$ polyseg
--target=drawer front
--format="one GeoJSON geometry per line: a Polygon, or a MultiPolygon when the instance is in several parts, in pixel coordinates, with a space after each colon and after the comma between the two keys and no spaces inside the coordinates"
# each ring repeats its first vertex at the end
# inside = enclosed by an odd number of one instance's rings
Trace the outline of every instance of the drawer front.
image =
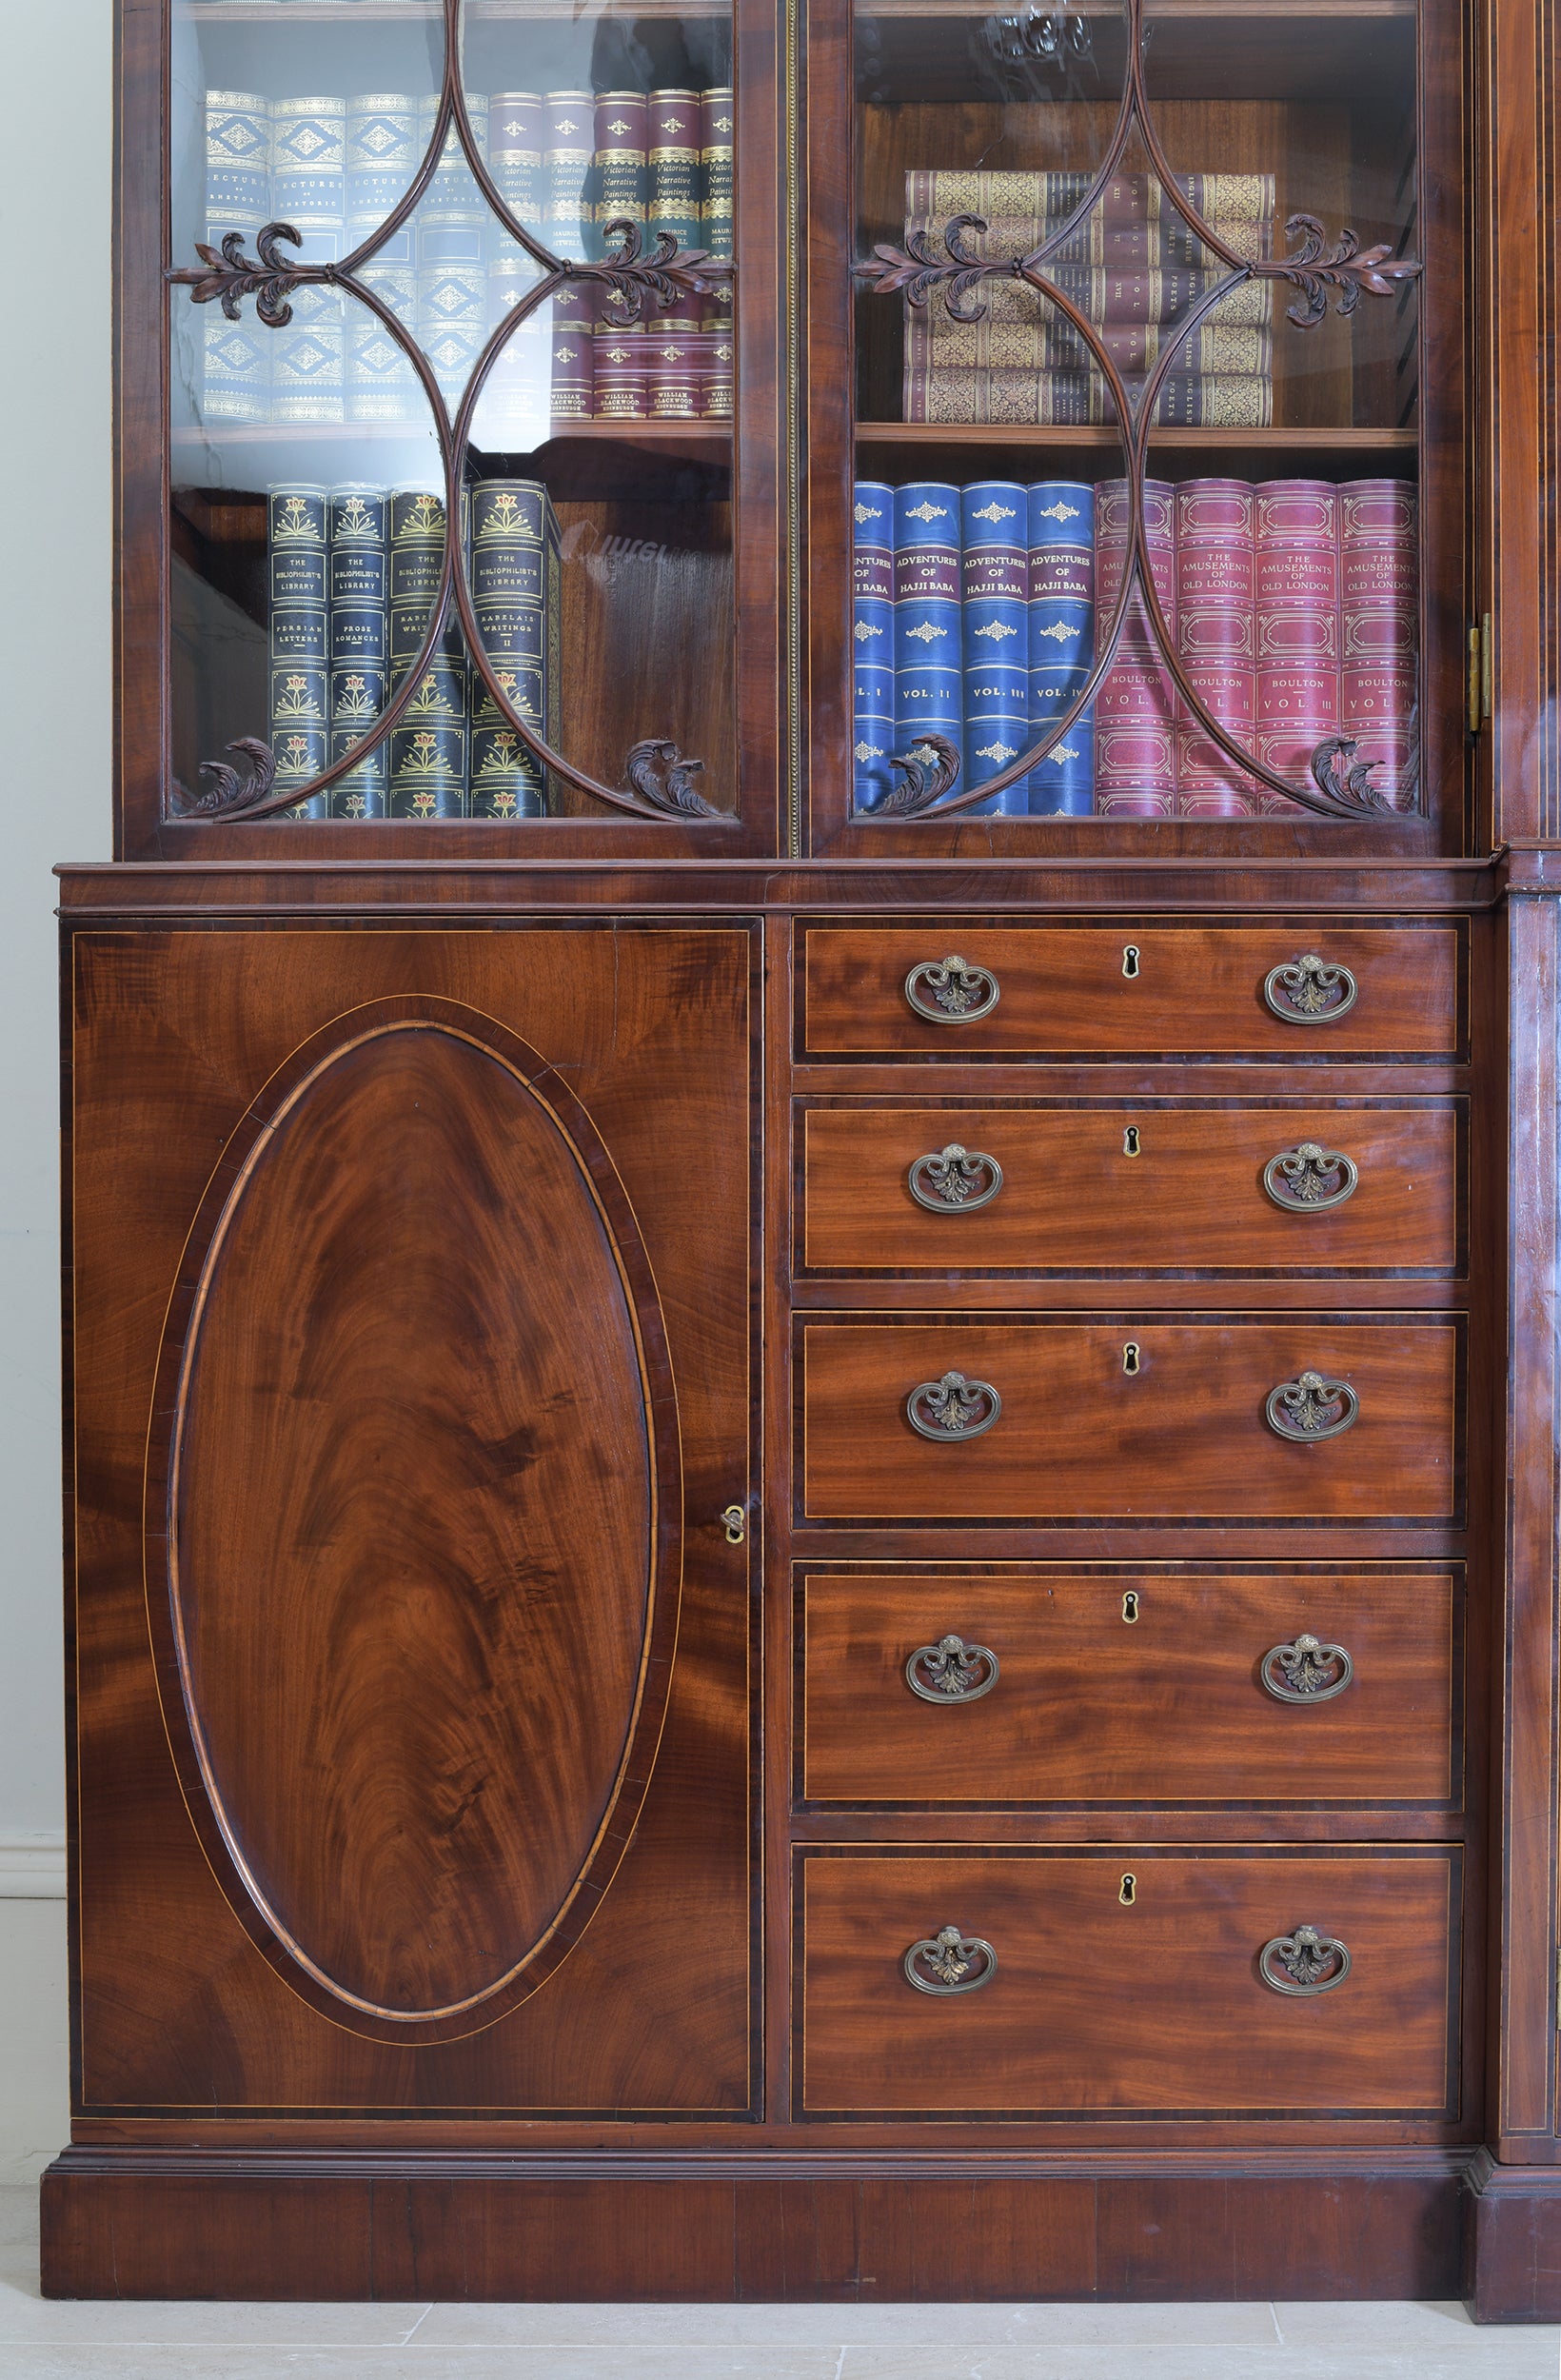
{"type": "Polygon", "coordinates": [[[808,1270],[879,1273],[1155,1271],[1452,1274],[1458,1259],[1458,1117],[1452,1107],[1305,1107],[1278,1104],[1242,1107],[995,1107],[808,1108],[800,1119],[803,1266],[808,1270]]]}
{"type": "Polygon", "coordinates": [[[1310,1061],[1334,1056],[1452,1057],[1461,1047],[1462,928],[1443,923],[1373,928],[1317,923],[1245,925],[992,926],[976,920],[935,920],[929,924],[803,928],[802,1050],[816,1057],[911,1054],[956,1061],[981,1055],[1227,1053],[1310,1061]],[[1350,971],[1356,994],[1346,1009],[1344,982],[1318,994],[1334,1005],[1315,1022],[1274,1015],[1263,991],[1271,972],[1310,955],[1350,971]],[[993,1006],[987,985],[919,985],[919,997],[943,1020],[938,992],[967,1002],[955,1021],[931,1020],[912,1006],[905,986],[910,971],[956,955],[991,976],[998,992],[993,1006]]]}
{"type": "MultiPolygon", "coordinates": [[[[800,2112],[815,2116],[1101,2113],[1455,2115],[1456,1966],[1460,1879],[1456,1850],[1417,1847],[1398,1852],[959,1852],[817,1851],[800,1857],[797,1944],[801,2018],[800,2112]],[[977,1987],[941,1997],[906,1980],[906,1955],[947,1927],[969,1979],[988,1973],[976,1942],[989,1944],[997,1965],[977,1987]],[[1339,1973],[1338,1942],[1350,1954],[1343,1980],[1313,1996],[1291,1996],[1260,1979],[1269,1944],[1294,1944],[1303,1926],[1320,1936],[1310,1963],[1307,1944],[1268,1953],[1267,1970],[1284,1982],[1339,1973]]],[[[915,1962],[925,1980],[937,1950],[915,1962]]]]}
{"type": "Polygon", "coordinates": [[[905,1320],[808,1320],[800,1325],[802,1517],[883,1522],[1235,1519],[1454,1520],[1462,1498],[1457,1454],[1461,1325],[1454,1317],[1397,1314],[1346,1319],[1304,1314],[1170,1320],[1160,1317],[991,1322],[954,1317],[905,1320]],[[1343,1394],[1326,1398],[1327,1414],[1356,1411],[1343,1434],[1292,1442],[1269,1422],[1268,1402],[1288,1386],[1304,1401],[1303,1375],[1343,1394]],[[965,1418],[964,1430],[948,1430],[937,1416],[939,1391],[951,1419],[965,1418]],[[906,1410],[912,1397],[932,1438],[917,1432],[906,1410]]]}
{"type": "Polygon", "coordinates": [[[1198,1575],[1138,1569],[1094,1575],[941,1573],[808,1574],[803,1590],[800,1790],[811,1803],[940,1808],[1029,1805],[1455,1806],[1461,1795],[1457,1656],[1458,1582],[1450,1572],[1198,1575]]]}

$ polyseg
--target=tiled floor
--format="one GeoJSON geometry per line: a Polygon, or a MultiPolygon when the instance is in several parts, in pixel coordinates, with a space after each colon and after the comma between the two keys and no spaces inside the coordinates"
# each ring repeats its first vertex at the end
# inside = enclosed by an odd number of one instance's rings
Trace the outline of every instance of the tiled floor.
{"type": "Polygon", "coordinates": [[[37,2291],[35,2192],[0,2190],[0,2380],[117,2380],[155,2374],[173,2380],[1556,2380],[1561,2369],[1561,2329],[1476,2330],[1457,2305],[1410,2305],[717,2307],[435,2306],[43,2303],[37,2291]]]}

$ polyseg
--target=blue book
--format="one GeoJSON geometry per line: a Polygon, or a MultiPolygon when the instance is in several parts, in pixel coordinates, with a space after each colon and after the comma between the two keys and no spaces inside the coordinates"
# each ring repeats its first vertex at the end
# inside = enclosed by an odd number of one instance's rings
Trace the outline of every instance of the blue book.
{"type": "Polygon", "coordinates": [[[963,732],[959,489],[948,484],[917,481],[894,491],[895,556],[894,560],[895,752],[915,753],[922,737],[935,733],[948,739],[963,756],[963,732]]]}
{"type": "Polygon", "coordinates": [[[892,787],[890,757],[895,747],[894,554],[894,490],[884,483],[858,482],[853,492],[853,651],[854,672],[853,764],[854,806],[859,809],[875,809],[892,787]]]}
{"type": "MultiPolygon", "coordinates": [[[[982,479],[961,489],[961,575],[965,785],[975,785],[990,780],[1021,757],[1029,743],[1028,597],[1028,526],[1026,490],[1017,483],[982,479]]],[[[1028,809],[1028,776],[1021,776],[970,814],[1025,815],[1028,809]]]]}
{"type": "MultiPolygon", "coordinates": [[[[417,307],[418,339],[428,358],[447,407],[453,415],[485,338],[487,324],[487,225],[492,218],[452,128],[448,134],[436,170],[416,209],[417,307]]],[[[487,124],[486,102],[468,92],[467,105],[478,139],[485,144],[487,124]]],[[[430,137],[439,101],[430,97],[420,104],[424,142],[430,137]]]]}
{"type": "MultiPolygon", "coordinates": [[[[273,103],[272,197],[278,219],[292,226],[301,234],[295,256],[305,264],[338,263],[346,253],[346,101],[342,97],[280,98],[273,103]]],[[[291,321],[273,335],[272,416],[277,421],[337,425],[345,420],[345,315],[341,293],[324,285],[306,285],[290,291],[291,321]]]]}
{"type": "MultiPolygon", "coordinates": [[[[346,118],[346,243],[348,253],[356,249],[393,210],[421,161],[416,100],[407,93],[376,93],[348,98],[346,118]]],[[[411,365],[375,315],[358,304],[347,303],[345,368],[347,421],[407,420],[424,411],[424,402],[411,365]]],[[[413,226],[405,223],[360,269],[360,276],[409,330],[416,329],[416,273],[413,226]]]]}
{"type": "MultiPolygon", "coordinates": [[[[268,495],[269,742],[276,759],[276,789],[303,788],[328,765],[328,499],[324,486],[296,484],[273,486],[268,495]]],[[[330,809],[327,793],[306,797],[280,815],[291,818],[325,818],[330,809]]]]}
{"type": "MultiPolygon", "coordinates": [[[[378,487],[348,484],[333,489],[329,500],[328,645],[330,666],[329,755],[332,764],[353,750],[375,726],[388,698],[388,494],[378,487]]],[[[387,757],[383,744],[329,788],[330,816],[356,819],[385,816],[387,757]]]]}
{"type": "MultiPolygon", "coordinates": [[[[253,256],[255,236],[270,217],[270,102],[260,94],[214,89],[206,90],[206,200],[204,240],[215,248],[230,230],[243,233],[245,253],[253,256]]],[[[217,303],[200,309],[204,362],[203,412],[209,421],[257,424],[268,418],[273,334],[257,319],[252,304],[241,307],[239,321],[229,322],[217,303]]]]}
{"type": "MultiPolygon", "coordinates": [[[[477,483],[470,491],[468,526],[473,609],[483,648],[510,704],[555,745],[560,732],[557,672],[551,665],[549,630],[559,606],[559,528],[547,489],[541,482],[497,477],[477,483]]],[[[546,815],[544,772],[504,718],[480,678],[473,672],[470,761],[470,815],[517,819],[546,815]]]]}
{"type": "MultiPolygon", "coordinates": [[[[1028,533],[1029,740],[1039,742],[1049,722],[1061,717],[1085,683],[1093,663],[1095,625],[1095,490],[1091,485],[1055,479],[1030,485],[1027,493],[1028,533]]],[[[1041,756],[1030,772],[1028,806],[1031,815],[1089,816],[1094,806],[1093,703],[1063,740],[1041,756]]]]}

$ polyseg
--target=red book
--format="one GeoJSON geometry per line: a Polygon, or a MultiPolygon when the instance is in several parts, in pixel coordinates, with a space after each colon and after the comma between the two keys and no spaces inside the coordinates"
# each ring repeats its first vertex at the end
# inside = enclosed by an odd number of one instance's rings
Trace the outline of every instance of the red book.
{"type": "MultiPolygon", "coordinates": [[[[1177,646],[1188,682],[1218,720],[1248,749],[1254,748],[1256,713],[1255,628],[1255,509],[1253,486],[1241,480],[1207,478],[1185,482],[1176,489],[1176,566],[1177,646]]],[[[1177,815],[1207,819],[1252,816],[1257,808],[1258,783],[1231,761],[1196,720],[1183,716],[1177,735],[1177,815]]]]}
{"type": "Polygon", "coordinates": [[[1399,481],[1371,480],[1347,483],[1339,488],[1342,732],[1357,741],[1356,760],[1375,764],[1374,787],[1403,808],[1414,807],[1417,667],[1418,576],[1416,492],[1399,481]]]}
{"type": "MultiPolygon", "coordinates": [[[[1114,663],[1096,696],[1096,812],[1117,817],[1164,818],[1174,813],[1176,777],[1176,707],[1175,686],[1140,597],[1136,593],[1114,663]]],[[[1096,563],[1097,637],[1104,638],[1121,587],[1130,518],[1128,483],[1113,480],[1097,486],[1096,501],[1096,563]]],[[[1175,494],[1170,483],[1144,481],[1146,532],[1155,588],[1173,637],[1176,632],[1175,494]]]]}
{"type": "Polygon", "coordinates": [[[652,323],[647,338],[647,381],[650,415],[658,419],[697,418],[701,408],[701,358],[699,330],[679,318],[665,315],[652,323]]]}
{"type": "Polygon", "coordinates": [[[642,419],[648,411],[647,337],[638,323],[625,328],[608,321],[599,324],[593,338],[595,414],[600,419],[642,419]]]}
{"type": "Polygon", "coordinates": [[[591,419],[594,411],[593,307],[585,285],[578,283],[562,285],[551,299],[552,414],[555,419],[591,419]]]}
{"type": "Polygon", "coordinates": [[[735,343],[729,318],[724,328],[701,330],[696,340],[701,412],[705,419],[731,420],[734,410],[735,374],[735,343]]]}
{"type": "MultiPolygon", "coordinates": [[[[1260,484],[1255,490],[1256,514],[1255,597],[1258,754],[1270,767],[1296,783],[1309,783],[1311,759],[1317,743],[1338,733],[1340,717],[1338,490],[1328,482],[1278,479],[1260,484]]],[[[1260,797],[1261,811],[1289,814],[1291,806],[1278,795],[1266,791],[1260,797]]]]}

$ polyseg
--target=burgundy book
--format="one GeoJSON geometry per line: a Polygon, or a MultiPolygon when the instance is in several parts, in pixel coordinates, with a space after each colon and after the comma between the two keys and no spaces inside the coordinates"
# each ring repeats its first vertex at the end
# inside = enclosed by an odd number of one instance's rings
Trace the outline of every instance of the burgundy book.
{"type": "Polygon", "coordinates": [[[701,330],[696,339],[701,415],[709,420],[731,420],[735,409],[735,340],[728,321],[725,327],[701,330]]]}
{"type": "MultiPolygon", "coordinates": [[[[1255,509],[1252,486],[1235,479],[1206,478],[1184,482],[1176,489],[1176,567],[1177,647],[1187,680],[1217,720],[1248,749],[1253,749],[1255,727],[1255,509]]],[[[1258,784],[1234,763],[1195,719],[1183,717],[1177,730],[1177,815],[1205,819],[1251,816],[1256,811],[1258,784]]]]}
{"type": "Polygon", "coordinates": [[[646,339],[649,412],[656,419],[698,418],[701,408],[701,359],[699,330],[674,316],[662,316],[651,324],[646,339]]]}
{"type": "MultiPolygon", "coordinates": [[[[1146,608],[1136,594],[1116,655],[1096,696],[1096,812],[1116,817],[1164,818],[1175,813],[1177,722],[1174,682],[1155,638],[1146,608]]],[[[1130,520],[1130,496],[1125,481],[1108,481],[1097,486],[1096,497],[1096,565],[1097,639],[1103,642],[1120,591],[1130,520]]],[[[1154,585],[1173,637],[1176,633],[1175,491],[1169,483],[1147,479],[1143,485],[1146,530],[1154,585]]]]}
{"type": "Polygon", "coordinates": [[[1373,785],[1402,808],[1414,807],[1417,673],[1418,561],[1415,490],[1400,482],[1364,479],[1339,487],[1341,675],[1342,731],[1357,741],[1356,760],[1376,764],[1373,785]]]}
{"type": "Polygon", "coordinates": [[[594,374],[594,412],[598,419],[643,419],[648,411],[648,336],[639,323],[625,328],[604,320],[598,324],[593,340],[594,374]]]}
{"type": "Polygon", "coordinates": [[[599,247],[604,253],[604,231],[614,221],[644,222],[646,213],[648,118],[648,105],[643,92],[615,90],[600,93],[596,98],[594,113],[595,169],[595,220],[599,229],[599,247]]]}
{"type": "Polygon", "coordinates": [[[555,419],[571,420],[591,419],[594,411],[594,363],[591,298],[586,284],[563,285],[552,297],[551,347],[552,356],[551,412],[555,419]]]}
{"type": "MultiPolygon", "coordinates": [[[[1339,633],[1338,489],[1329,483],[1300,479],[1267,481],[1255,487],[1256,531],[1255,589],[1258,752],[1270,766],[1295,783],[1307,783],[1313,751],[1320,741],[1338,732],[1340,710],[1339,633]]],[[[1288,812],[1283,797],[1265,791],[1259,799],[1263,812],[1288,812]]]]}

